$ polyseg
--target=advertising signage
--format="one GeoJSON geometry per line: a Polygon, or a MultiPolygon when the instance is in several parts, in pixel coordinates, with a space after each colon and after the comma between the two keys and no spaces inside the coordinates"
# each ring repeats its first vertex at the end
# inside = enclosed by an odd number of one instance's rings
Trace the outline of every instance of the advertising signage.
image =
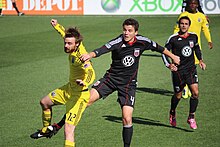
{"type": "MultiPolygon", "coordinates": [[[[165,15],[180,14],[182,5],[182,0],[17,0],[17,5],[19,9],[27,15],[165,15]]],[[[200,0],[203,10],[207,14],[220,14],[220,0],[200,0]]],[[[11,0],[1,0],[4,4],[3,13],[7,15],[8,14],[16,14],[16,13],[12,5],[11,0]]]]}

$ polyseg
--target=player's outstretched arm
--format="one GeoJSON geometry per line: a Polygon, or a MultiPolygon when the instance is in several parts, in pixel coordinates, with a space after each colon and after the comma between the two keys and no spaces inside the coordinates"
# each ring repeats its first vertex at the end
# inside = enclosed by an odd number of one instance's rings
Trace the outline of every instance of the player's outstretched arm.
{"type": "Polygon", "coordinates": [[[163,54],[167,55],[168,56],[172,59],[175,64],[179,65],[180,63],[180,57],[175,55],[165,48],[163,52],[163,54]]]}
{"type": "Polygon", "coordinates": [[[80,58],[81,61],[88,61],[92,58],[95,58],[96,56],[97,55],[93,52],[91,52],[87,54],[83,54],[80,58]]]}
{"type": "Polygon", "coordinates": [[[51,19],[51,22],[50,22],[53,28],[60,34],[63,39],[65,35],[65,28],[61,25],[60,25],[56,19],[51,19]]]}

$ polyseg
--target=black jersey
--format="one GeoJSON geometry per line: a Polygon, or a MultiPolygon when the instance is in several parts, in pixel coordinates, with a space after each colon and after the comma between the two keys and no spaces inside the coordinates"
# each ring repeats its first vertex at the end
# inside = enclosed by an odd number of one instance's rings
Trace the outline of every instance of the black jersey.
{"type": "Polygon", "coordinates": [[[141,55],[145,50],[149,50],[156,51],[162,53],[165,49],[159,45],[155,42],[143,36],[139,35],[135,36],[135,41],[132,43],[125,42],[122,34],[110,41],[103,46],[93,51],[96,55],[96,57],[97,57],[105,53],[110,52],[112,53],[112,57],[111,55],[112,61],[111,66],[107,73],[115,77],[120,81],[124,81],[133,79],[137,79],[137,76],[139,61],[141,55]]]}
{"type": "MultiPolygon", "coordinates": [[[[178,71],[191,68],[191,67],[195,66],[195,62],[194,53],[194,51],[196,55],[199,61],[200,60],[202,59],[202,56],[200,48],[198,42],[198,38],[196,34],[192,33],[187,33],[189,34],[185,37],[181,37],[178,33],[175,34],[171,35],[166,43],[165,47],[169,50],[174,54],[180,57],[180,65],[176,66],[178,67],[178,71]]],[[[168,67],[170,63],[170,62],[167,56],[163,55],[163,60],[166,66],[168,67]]]]}

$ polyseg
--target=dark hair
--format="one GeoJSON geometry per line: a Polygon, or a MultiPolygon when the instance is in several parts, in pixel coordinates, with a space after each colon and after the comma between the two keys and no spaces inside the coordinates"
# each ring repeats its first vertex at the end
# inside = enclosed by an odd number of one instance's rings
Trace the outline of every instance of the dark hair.
{"type": "Polygon", "coordinates": [[[135,31],[138,31],[139,27],[139,24],[137,20],[130,18],[128,19],[127,19],[124,21],[122,26],[128,25],[132,25],[134,27],[135,31]]]}
{"type": "Polygon", "coordinates": [[[65,34],[65,38],[72,37],[74,37],[76,39],[76,43],[81,43],[83,39],[82,35],[81,35],[76,27],[71,27],[67,29],[66,28],[65,34]]]}
{"type": "Polygon", "coordinates": [[[178,22],[179,27],[180,25],[180,23],[182,19],[187,19],[189,22],[189,27],[191,25],[191,21],[189,17],[188,16],[184,16],[180,18],[178,22]]]}

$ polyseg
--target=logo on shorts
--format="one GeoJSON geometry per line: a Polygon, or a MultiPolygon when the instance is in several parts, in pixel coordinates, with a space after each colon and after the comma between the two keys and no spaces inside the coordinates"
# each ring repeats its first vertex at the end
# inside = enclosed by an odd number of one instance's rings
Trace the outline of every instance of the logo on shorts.
{"type": "Polygon", "coordinates": [[[192,53],[192,49],[188,46],[184,46],[186,47],[183,47],[182,51],[182,55],[185,57],[189,57],[192,53]]]}
{"type": "Polygon", "coordinates": [[[180,87],[179,86],[175,86],[176,91],[179,92],[180,91],[180,87]]]}
{"type": "Polygon", "coordinates": [[[126,68],[127,67],[132,66],[134,64],[135,60],[133,56],[125,56],[122,61],[122,62],[126,68]]]}
{"type": "Polygon", "coordinates": [[[97,81],[94,85],[94,86],[98,86],[100,83],[100,81],[97,81]]]}

